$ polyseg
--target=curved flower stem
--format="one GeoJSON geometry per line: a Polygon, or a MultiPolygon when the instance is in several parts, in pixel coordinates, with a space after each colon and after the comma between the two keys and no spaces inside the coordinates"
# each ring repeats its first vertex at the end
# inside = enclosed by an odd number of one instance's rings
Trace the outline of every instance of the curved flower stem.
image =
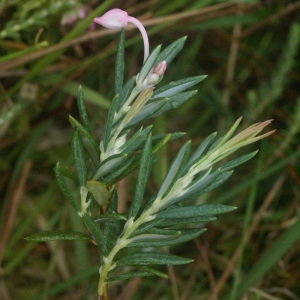
{"type": "Polygon", "coordinates": [[[137,26],[141,33],[143,38],[144,44],[144,63],[149,55],[149,41],[147,33],[144,27],[141,22],[137,19],[133,17],[129,16],[127,20],[137,26]]]}

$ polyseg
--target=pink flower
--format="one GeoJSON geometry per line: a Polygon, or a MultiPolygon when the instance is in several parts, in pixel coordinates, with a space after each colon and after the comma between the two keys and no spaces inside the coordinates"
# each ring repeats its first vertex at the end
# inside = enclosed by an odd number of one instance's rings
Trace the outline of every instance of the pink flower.
{"type": "Polygon", "coordinates": [[[100,17],[95,18],[94,21],[95,22],[107,28],[112,29],[120,29],[126,26],[128,22],[128,13],[120,9],[112,9],[100,17]]]}
{"type": "Polygon", "coordinates": [[[136,25],[140,31],[142,35],[144,43],[144,61],[146,60],[149,54],[149,42],[147,34],[145,29],[141,22],[135,18],[130,16],[128,16],[127,12],[124,11],[120,9],[112,9],[100,17],[95,18],[94,21],[95,22],[107,28],[112,29],[120,29],[126,26],[128,22],[130,22],[136,25]]]}

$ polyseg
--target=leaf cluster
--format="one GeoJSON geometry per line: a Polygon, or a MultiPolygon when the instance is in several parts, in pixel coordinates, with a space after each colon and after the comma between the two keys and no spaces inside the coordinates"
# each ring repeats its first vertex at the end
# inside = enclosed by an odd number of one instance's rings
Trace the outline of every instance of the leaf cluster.
{"type": "Polygon", "coordinates": [[[182,136],[181,132],[156,135],[151,134],[152,126],[142,127],[141,122],[147,119],[154,118],[169,110],[179,107],[198,91],[185,91],[203,80],[206,76],[196,76],[169,83],[154,91],[150,90],[148,97],[141,109],[131,112],[136,102],[127,102],[130,98],[143,101],[147,91],[137,92],[137,87],[147,76],[156,63],[165,60],[169,64],[183,47],[186,37],[177,40],[161,51],[160,46],[154,49],[145,62],[137,78],[133,78],[124,84],[124,38],[124,29],[121,33],[116,62],[115,95],[108,112],[99,145],[92,133],[92,129],[86,109],[82,88],[78,88],[78,108],[81,120],[69,117],[73,132],[71,145],[75,164],[75,169],[57,163],[55,170],[57,182],[63,194],[85,223],[89,231],[90,235],[68,232],[43,232],[27,238],[32,241],[45,241],[62,239],[69,240],[92,240],[101,250],[101,265],[107,268],[104,282],[140,276],[158,275],[165,278],[167,276],[151,266],[166,264],[172,265],[190,263],[191,259],[160,253],[153,249],[182,243],[198,237],[205,231],[204,226],[207,222],[215,220],[217,215],[234,210],[232,206],[208,204],[186,206],[182,201],[194,198],[217,187],[229,178],[233,168],[251,158],[256,153],[251,153],[229,162],[215,169],[210,168],[190,175],[194,166],[223,139],[214,140],[216,134],[209,135],[190,157],[190,142],[184,144],[173,161],[157,194],[145,201],[145,192],[155,158],[155,153],[169,141],[182,136]],[[118,214],[118,196],[114,185],[136,169],[139,169],[135,191],[128,214],[118,214]],[[118,275],[110,275],[112,270],[120,266],[133,266],[135,270],[126,274],[118,275]],[[68,184],[68,179],[77,181],[81,200],[80,204],[68,184]],[[137,125],[141,127],[135,131],[137,125]],[[124,111],[127,105],[129,109],[124,111]]]}

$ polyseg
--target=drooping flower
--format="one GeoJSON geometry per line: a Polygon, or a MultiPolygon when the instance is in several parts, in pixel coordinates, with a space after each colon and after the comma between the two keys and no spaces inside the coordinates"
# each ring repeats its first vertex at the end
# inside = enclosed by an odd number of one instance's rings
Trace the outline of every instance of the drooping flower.
{"type": "Polygon", "coordinates": [[[135,18],[128,15],[127,12],[117,8],[115,9],[110,10],[100,17],[95,18],[94,21],[95,22],[107,28],[112,29],[119,29],[123,28],[130,22],[137,26],[141,33],[143,38],[144,46],[144,61],[146,60],[149,54],[149,43],[148,36],[144,27],[140,21],[135,18]]]}

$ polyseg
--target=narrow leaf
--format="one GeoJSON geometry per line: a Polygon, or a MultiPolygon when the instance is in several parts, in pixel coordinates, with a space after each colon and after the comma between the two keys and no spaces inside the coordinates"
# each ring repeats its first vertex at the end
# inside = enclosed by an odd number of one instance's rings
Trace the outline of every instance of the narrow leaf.
{"type": "Polygon", "coordinates": [[[96,166],[98,165],[100,161],[99,159],[100,155],[100,151],[98,146],[95,140],[91,134],[75,119],[71,116],[69,116],[69,120],[71,124],[71,126],[75,129],[77,129],[82,139],[82,142],[84,146],[88,152],[93,163],[95,167],[96,166]]]}
{"type": "Polygon", "coordinates": [[[105,238],[104,240],[103,234],[101,230],[91,217],[86,213],[82,213],[82,216],[84,220],[86,225],[93,236],[99,247],[104,256],[108,257],[108,251],[106,245],[105,238]]]}
{"type": "Polygon", "coordinates": [[[150,71],[154,66],[154,64],[160,52],[161,46],[157,46],[148,57],[143,66],[139,74],[137,79],[140,84],[144,83],[143,82],[146,78],[150,71]]]}
{"type": "Polygon", "coordinates": [[[152,220],[145,223],[141,224],[141,226],[137,227],[139,228],[134,231],[135,234],[139,234],[147,232],[148,230],[154,227],[159,225],[163,220],[164,219],[160,219],[156,218],[152,220]]]}
{"type": "Polygon", "coordinates": [[[91,133],[90,123],[88,117],[87,113],[84,99],[82,86],[80,85],[78,89],[77,96],[77,101],[79,112],[80,118],[83,125],[86,130],[90,133],[91,133]]]}
{"type": "Polygon", "coordinates": [[[122,162],[121,166],[120,166],[112,172],[104,177],[102,181],[104,183],[108,185],[111,185],[118,182],[129,174],[133,170],[138,166],[138,161],[136,165],[135,166],[136,156],[132,156],[124,162],[122,162]]]}
{"type": "Polygon", "coordinates": [[[168,278],[168,275],[160,271],[149,267],[143,266],[139,267],[139,269],[140,269],[153,274],[153,275],[166,279],[168,278]]]}
{"type": "Polygon", "coordinates": [[[166,210],[159,212],[155,215],[159,218],[188,218],[202,216],[212,216],[232,211],[232,210],[236,209],[236,207],[225,205],[219,204],[215,205],[211,204],[203,204],[205,205],[193,206],[187,206],[174,208],[170,208],[166,210]]]}
{"type": "Polygon", "coordinates": [[[124,53],[125,33],[125,29],[123,28],[120,33],[120,36],[117,51],[115,67],[115,94],[117,95],[121,95],[122,88],[123,84],[124,72],[124,53]]]}
{"type": "Polygon", "coordinates": [[[202,155],[203,153],[204,155],[205,151],[208,147],[213,141],[217,134],[218,133],[213,133],[206,138],[205,138],[197,148],[189,160],[187,169],[188,168],[192,167],[190,166],[197,162],[202,155]]]}
{"type": "Polygon", "coordinates": [[[151,252],[141,252],[143,253],[138,253],[130,255],[126,257],[121,258],[117,263],[118,266],[127,265],[139,266],[142,265],[172,265],[187,264],[193,262],[193,260],[191,259],[181,257],[173,255],[161,253],[151,252]]]}
{"type": "Polygon", "coordinates": [[[185,36],[173,42],[162,51],[158,57],[156,61],[156,63],[163,61],[167,61],[168,66],[171,62],[181,50],[183,47],[187,38],[187,36],[185,36]]]}
{"type": "Polygon", "coordinates": [[[78,132],[79,131],[75,129],[73,132],[72,139],[72,150],[75,162],[77,173],[78,178],[80,186],[84,186],[86,181],[86,177],[87,173],[85,161],[84,151],[82,142],[78,132]]]}
{"type": "Polygon", "coordinates": [[[106,280],[106,282],[119,281],[121,281],[137,277],[139,277],[154,276],[154,274],[149,272],[143,271],[137,271],[135,272],[131,272],[115,276],[111,277],[106,280]]]}
{"type": "Polygon", "coordinates": [[[132,239],[131,240],[127,247],[159,247],[167,245],[169,245],[168,242],[175,239],[180,235],[180,232],[176,233],[178,234],[168,235],[148,234],[144,234],[136,237],[132,239]]]}
{"type": "Polygon", "coordinates": [[[60,165],[60,169],[62,173],[63,176],[71,179],[75,181],[78,179],[77,176],[77,174],[74,168],[67,166],[64,165],[60,165]]]}
{"type": "Polygon", "coordinates": [[[60,189],[72,207],[78,212],[79,210],[78,206],[72,194],[72,193],[67,184],[65,181],[63,174],[60,167],[59,163],[56,164],[55,171],[56,179],[60,188],[60,189]]]}
{"type": "Polygon", "coordinates": [[[92,239],[89,235],[82,233],[64,230],[50,230],[48,231],[44,231],[36,233],[25,238],[25,240],[29,241],[38,242],[44,242],[60,240],[79,241],[89,241],[92,239]]]}
{"type": "Polygon", "coordinates": [[[119,96],[119,100],[118,109],[118,111],[129,97],[131,93],[135,86],[136,82],[136,81],[135,77],[132,77],[124,86],[122,90],[122,92],[119,96]]]}
{"type": "Polygon", "coordinates": [[[155,102],[153,102],[143,107],[139,113],[137,114],[126,124],[125,129],[135,126],[141,122],[150,118],[153,118],[158,115],[157,111],[160,111],[165,105],[168,101],[167,97],[166,99],[165,97],[163,100],[155,102]]]}
{"type": "Polygon", "coordinates": [[[119,153],[121,154],[116,154],[111,156],[101,163],[98,169],[94,174],[92,178],[94,180],[98,180],[102,177],[108,174],[116,168],[122,163],[124,162],[127,156],[127,154],[125,154],[119,153]]]}
{"type": "Polygon", "coordinates": [[[101,143],[102,141],[104,149],[106,152],[108,144],[110,140],[112,129],[114,123],[114,119],[115,113],[117,109],[119,96],[117,94],[112,101],[111,105],[108,111],[107,117],[103,128],[103,133],[101,139],[101,143]]]}
{"type": "Polygon", "coordinates": [[[134,198],[131,205],[129,216],[134,218],[137,214],[140,208],[147,183],[150,175],[152,162],[152,152],[151,154],[152,147],[151,140],[152,136],[151,133],[150,133],[145,144],[140,163],[139,171],[134,198]]]}
{"type": "Polygon", "coordinates": [[[184,157],[188,155],[190,147],[190,142],[188,142],[183,145],[175,158],[172,163],[159,191],[157,197],[162,196],[163,196],[170,186],[177,174],[182,165],[183,159],[184,157]]]}
{"type": "Polygon", "coordinates": [[[102,214],[93,218],[95,223],[112,222],[121,221],[125,221],[127,220],[125,216],[114,212],[110,213],[102,214]]]}
{"type": "MultiPolygon", "coordinates": [[[[113,247],[115,244],[117,239],[120,235],[124,225],[124,222],[121,222],[121,217],[122,215],[121,215],[117,213],[118,207],[118,197],[116,189],[112,192],[112,194],[110,204],[107,210],[107,212],[103,215],[104,219],[106,215],[110,216],[115,215],[119,215],[120,217],[118,217],[112,222],[108,221],[103,223],[103,235],[106,242],[106,246],[109,252],[110,252],[113,247]]],[[[95,222],[97,222],[96,219],[95,222]]]]}
{"type": "MultiPolygon", "coordinates": [[[[174,235],[173,238],[166,236],[166,238],[165,239],[161,238],[156,240],[146,240],[142,241],[136,240],[131,243],[126,247],[160,247],[171,246],[183,243],[194,239],[199,236],[207,230],[203,228],[201,229],[188,229],[182,230],[180,235],[174,235]]],[[[187,219],[184,220],[188,221],[187,219]]]]}
{"type": "Polygon", "coordinates": [[[157,224],[158,227],[166,227],[182,225],[189,224],[201,224],[209,222],[214,221],[217,219],[215,216],[200,216],[196,217],[192,217],[187,219],[183,218],[169,218],[161,220],[162,221],[157,224]]]}
{"type": "Polygon", "coordinates": [[[146,129],[140,128],[120,149],[120,151],[123,153],[129,154],[136,150],[140,145],[144,144],[152,128],[152,126],[149,126],[145,128],[146,129]]]}
{"type": "Polygon", "coordinates": [[[232,160],[231,160],[227,162],[221,166],[221,170],[224,171],[231,170],[236,167],[240,165],[249,160],[256,155],[258,151],[255,151],[248,154],[242,156],[236,159],[232,160]]]}
{"type": "MultiPolygon", "coordinates": [[[[196,197],[200,196],[200,195],[208,192],[216,188],[222,184],[227,180],[228,180],[233,173],[233,171],[228,171],[226,172],[221,172],[210,185],[205,188],[200,192],[202,193],[197,193],[196,197]]],[[[192,196],[195,197],[195,196],[196,195],[192,196]]]]}
{"type": "Polygon", "coordinates": [[[181,92],[205,79],[206,75],[202,75],[200,76],[196,76],[183,79],[175,82],[171,82],[167,85],[160,88],[155,91],[152,98],[151,97],[151,101],[158,98],[169,97],[170,97],[180,92],[181,92]]]}
{"type": "MultiPolygon", "coordinates": [[[[154,112],[151,116],[151,118],[157,117],[158,116],[164,113],[173,109],[175,109],[182,105],[184,103],[197,93],[197,90],[193,91],[179,93],[168,98],[168,101],[165,102],[163,106],[162,106],[154,112]]],[[[147,104],[150,105],[151,103],[147,104]]]]}

